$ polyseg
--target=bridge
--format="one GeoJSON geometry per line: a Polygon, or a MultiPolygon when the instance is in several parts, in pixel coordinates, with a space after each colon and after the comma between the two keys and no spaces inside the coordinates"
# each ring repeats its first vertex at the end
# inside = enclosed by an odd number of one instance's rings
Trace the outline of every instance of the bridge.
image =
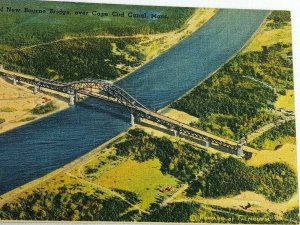
{"type": "Polygon", "coordinates": [[[243,151],[243,147],[246,143],[246,139],[242,139],[238,142],[220,137],[193,127],[189,125],[160,114],[149,109],[124,90],[113,83],[108,81],[102,80],[85,79],[84,80],[66,83],[58,82],[42,78],[32,78],[31,76],[7,70],[0,66],[0,74],[5,78],[12,80],[15,86],[18,82],[22,82],[33,85],[35,94],[40,88],[44,88],[67,94],[69,95],[69,104],[74,105],[78,99],[78,94],[80,94],[112,102],[126,107],[131,112],[131,123],[132,125],[142,119],[148,120],[165,127],[173,132],[175,136],[187,137],[202,141],[206,147],[210,147],[212,145],[225,148],[227,152],[234,154],[240,157],[247,157],[251,153],[243,151]]]}

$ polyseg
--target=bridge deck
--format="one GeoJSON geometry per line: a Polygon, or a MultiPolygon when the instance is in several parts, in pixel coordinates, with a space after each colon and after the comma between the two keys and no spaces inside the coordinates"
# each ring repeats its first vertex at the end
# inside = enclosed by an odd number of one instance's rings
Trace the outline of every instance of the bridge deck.
{"type": "Polygon", "coordinates": [[[4,73],[12,76],[17,76],[29,79],[37,79],[31,75],[29,75],[17,72],[11,71],[1,68],[0,69],[0,73],[4,73]]]}
{"type": "Polygon", "coordinates": [[[141,109],[139,110],[144,112],[160,119],[176,125],[199,134],[207,137],[213,139],[218,140],[222,142],[226,143],[230,145],[236,146],[238,142],[234,142],[233,140],[226,139],[210,133],[204,131],[196,128],[189,125],[173,119],[169,117],[147,110],[143,109],[141,109]]]}

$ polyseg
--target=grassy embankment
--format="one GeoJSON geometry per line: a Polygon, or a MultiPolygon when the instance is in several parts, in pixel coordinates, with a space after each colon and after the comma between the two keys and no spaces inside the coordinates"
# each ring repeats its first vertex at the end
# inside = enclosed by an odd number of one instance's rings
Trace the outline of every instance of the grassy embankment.
{"type": "Polygon", "coordinates": [[[0,213],[2,219],[98,220],[151,221],[171,221],[186,222],[196,219],[197,222],[214,222],[227,221],[233,216],[237,222],[243,222],[246,217],[253,217],[249,222],[254,222],[256,218],[270,219],[271,222],[286,221],[285,215],[276,218],[274,212],[255,212],[239,209],[227,209],[197,202],[191,203],[177,199],[166,206],[162,204],[165,199],[175,194],[181,184],[188,183],[189,187],[186,191],[187,196],[209,197],[213,198],[238,194],[245,190],[251,190],[262,194],[274,204],[280,204],[290,198],[296,191],[296,177],[293,171],[281,163],[274,163],[259,167],[252,167],[237,159],[231,157],[225,158],[218,154],[210,153],[200,148],[178,141],[174,142],[165,137],[157,137],[134,128],[116,142],[109,145],[104,149],[96,151],[94,156],[67,170],[57,174],[52,178],[41,183],[17,196],[8,203],[2,206],[0,213]],[[200,218],[191,216],[200,214],[205,216],[200,218]],[[216,217],[220,212],[224,212],[220,217],[216,217]],[[173,208],[180,210],[174,213],[173,208]],[[109,210],[114,212],[109,214],[109,210]],[[178,217],[179,214],[184,216],[178,217]]]}

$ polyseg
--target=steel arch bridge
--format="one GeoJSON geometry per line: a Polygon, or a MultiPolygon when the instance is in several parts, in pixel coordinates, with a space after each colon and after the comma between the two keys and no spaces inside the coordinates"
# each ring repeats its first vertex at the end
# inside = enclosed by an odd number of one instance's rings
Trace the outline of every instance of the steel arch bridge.
{"type": "Polygon", "coordinates": [[[122,105],[126,107],[130,110],[138,108],[147,109],[144,105],[139,102],[127,92],[109,81],[104,80],[86,79],[79,81],[72,82],[66,83],[58,82],[42,78],[31,78],[19,75],[17,73],[5,70],[7,71],[1,73],[5,78],[13,79],[14,83],[19,82],[24,82],[33,85],[36,93],[38,88],[45,88],[60,92],[65,93],[70,95],[70,103],[73,104],[77,94],[81,94],[102,99],[108,101],[114,102],[118,104],[122,105]],[[74,98],[74,100],[71,99],[74,98]]]}
{"type": "Polygon", "coordinates": [[[88,96],[97,98],[115,103],[126,107],[131,112],[131,123],[133,124],[141,118],[154,122],[163,126],[174,132],[175,136],[180,135],[198,139],[204,142],[207,147],[214,145],[223,147],[227,149],[227,152],[243,157],[247,157],[251,156],[251,152],[244,152],[243,147],[246,143],[246,139],[242,139],[238,142],[220,137],[193,127],[187,124],[181,122],[160,114],[149,109],[139,102],[127,92],[109,81],[88,79],[67,83],[63,83],[41,78],[33,78],[19,73],[6,70],[0,67],[0,75],[6,78],[13,80],[14,85],[18,82],[23,82],[34,86],[34,91],[37,92],[39,88],[45,88],[60,92],[65,93],[70,95],[70,105],[72,105],[76,102],[78,94],[82,94],[88,96]]]}

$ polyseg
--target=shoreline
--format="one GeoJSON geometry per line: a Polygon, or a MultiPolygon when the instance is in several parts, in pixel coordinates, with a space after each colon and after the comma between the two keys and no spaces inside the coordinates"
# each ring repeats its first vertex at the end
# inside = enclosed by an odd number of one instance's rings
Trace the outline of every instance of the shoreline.
{"type": "MultiPolygon", "coordinates": [[[[64,101],[63,98],[67,98],[61,94],[60,94],[54,91],[46,89],[38,92],[39,93],[33,94],[30,89],[31,86],[24,86],[24,84],[21,85],[17,85],[16,87],[23,93],[25,93],[31,95],[31,96],[25,98],[23,101],[26,101],[26,98],[30,98],[35,99],[41,98],[42,94],[52,98],[52,102],[56,103],[58,105],[56,109],[48,113],[39,115],[34,115],[29,111],[20,116],[19,121],[15,121],[13,120],[5,122],[2,124],[0,124],[0,135],[22,127],[28,124],[53,115],[62,111],[69,108],[67,101],[64,101]],[[30,117],[35,117],[34,119],[27,121],[22,122],[22,117],[26,117],[26,116],[30,117]],[[57,95],[59,95],[59,99],[58,97],[57,95]]],[[[3,82],[4,84],[8,86],[13,86],[10,82],[5,79],[0,78],[0,82],[4,81],[3,82]]],[[[13,100],[0,99],[0,103],[2,101],[18,101],[22,99],[23,98],[16,98],[13,100]]],[[[37,105],[36,101],[33,103],[37,105]]],[[[9,112],[12,113],[14,112],[9,112]]]]}
{"type": "Polygon", "coordinates": [[[214,71],[212,72],[206,77],[197,84],[192,88],[190,89],[181,96],[180,96],[175,100],[157,111],[157,112],[161,112],[167,110],[168,110],[168,108],[172,109],[171,104],[174,102],[179,100],[185,96],[191,93],[196,87],[200,85],[212,76],[216,74],[221,68],[240,53],[244,52],[243,51],[251,42],[260,31],[263,26],[266,22],[267,19],[271,12],[269,12],[261,23],[257,29],[251,36],[244,44],[241,48],[236,51],[231,57],[222,64],[214,71]]]}
{"type": "Polygon", "coordinates": [[[168,51],[187,38],[199,29],[204,25],[218,13],[219,9],[215,8],[196,8],[194,14],[190,16],[190,17],[185,23],[182,28],[169,32],[165,33],[161,33],[149,36],[154,36],[157,38],[151,41],[153,42],[159,40],[163,38],[170,38],[171,35],[173,40],[174,39],[178,39],[177,40],[176,42],[172,44],[172,41],[168,40],[163,43],[161,49],[157,49],[159,50],[152,56],[148,58],[146,58],[144,62],[140,65],[136,67],[134,67],[133,71],[130,72],[121,77],[112,80],[113,84],[125,78],[138,70],[142,67],[149,63],[164,53],[168,51]],[[203,20],[198,21],[195,27],[193,27],[193,24],[189,24],[198,14],[202,10],[212,10],[212,14],[204,18],[200,18],[203,20]],[[198,10],[199,12],[196,11],[198,10]]]}
{"type": "Polygon", "coordinates": [[[103,150],[109,145],[121,138],[131,129],[135,126],[131,126],[131,127],[112,138],[105,142],[104,143],[72,161],[57,169],[38,178],[24,184],[1,195],[0,196],[0,207],[4,205],[6,203],[12,201],[28,190],[32,189],[41,183],[46,181],[52,178],[60,173],[66,172],[84,161],[87,161],[94,157],[94,155],[98,153],[99,151],[103,150]]]}

